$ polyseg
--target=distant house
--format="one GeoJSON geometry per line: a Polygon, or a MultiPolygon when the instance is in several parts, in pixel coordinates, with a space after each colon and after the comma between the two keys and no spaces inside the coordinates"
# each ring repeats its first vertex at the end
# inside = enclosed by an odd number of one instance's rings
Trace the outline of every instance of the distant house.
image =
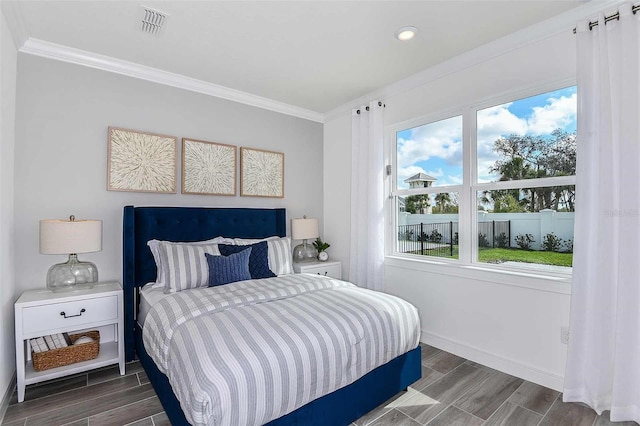
{"type": "MultiPolygon", "coordinates": [[[[431,187],[437,178],[431,176],[421,172],[410,177],[404,180],[404,182],[409,184],[410,189],[424,188],[431,187]]],[[[425,195],[421,201],[423,205],[419,207],[417,213],[422,214],[432,214],[432,208],[430,204],[429,197],[428,195],[425,195]]]]}
{"type": "Polygon", "coordinates": [[[433,183],[438,179],[424,173],[418,173],[404,180],[404,182],[409,184],[410,189],[427,187],[431,187],[433,183]]]}

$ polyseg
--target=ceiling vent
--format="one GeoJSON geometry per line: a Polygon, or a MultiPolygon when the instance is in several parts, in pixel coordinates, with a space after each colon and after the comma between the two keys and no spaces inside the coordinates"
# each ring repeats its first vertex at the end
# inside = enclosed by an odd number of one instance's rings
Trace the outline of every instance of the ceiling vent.
{"type": "Polygon", "coordinates": [[[168,16],[166,13],[146,7],[142,6],[141,9],[141,18],[140,29],[144,32],[156,36],[160,35],[161,31],[163,27],[166,23],[168,16]]]}

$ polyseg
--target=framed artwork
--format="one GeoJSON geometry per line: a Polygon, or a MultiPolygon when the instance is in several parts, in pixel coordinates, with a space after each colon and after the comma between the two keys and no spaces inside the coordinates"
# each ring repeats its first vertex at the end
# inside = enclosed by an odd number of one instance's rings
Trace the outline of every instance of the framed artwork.
{"type": "Polygon", "coordinates": [[[109,127],[108,132],[107,189],[114,191],[150,192],[165,193],[177,193],[176,179],[177,169],[177,137],[155,134],[119,128],[109,127]]]}
{"type": "Polygon", "coordinates": [[[284,198],[284,153],[275,152],[248,148],[241,148],[241,191],[240,196],[246,196],[267,197],[280,198],[284,198]]]}
{"type": "Polygon", "coordinates": [[[182,193],[189,194],[228,195],[233,197],[236,193],[236,158],[237,150],[236,146],[191,139],[182,138],[182,193]]]}

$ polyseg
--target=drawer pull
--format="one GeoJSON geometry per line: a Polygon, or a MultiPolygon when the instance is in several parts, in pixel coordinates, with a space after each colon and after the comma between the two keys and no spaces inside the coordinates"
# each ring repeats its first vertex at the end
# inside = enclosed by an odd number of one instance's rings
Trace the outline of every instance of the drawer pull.
{"type": "Polygon", "coordinates": [[[77,317],[82,315],[82,313],[86,312],[86,309],[84,308],[83,307],[80,311],[80,313],[75,315],[69,315],[68,317],[64,311],[60,312],[60,315],[64,317],[64,318],[68,318],[77,317]]]}
{"type": "MultiPolygon", "coordinates": [[[[324,276],[327,276],[328,271],[327,270],[324,274],[324,276]]],[[[317,275],[321,275],[318,271],[317,275]]]]}

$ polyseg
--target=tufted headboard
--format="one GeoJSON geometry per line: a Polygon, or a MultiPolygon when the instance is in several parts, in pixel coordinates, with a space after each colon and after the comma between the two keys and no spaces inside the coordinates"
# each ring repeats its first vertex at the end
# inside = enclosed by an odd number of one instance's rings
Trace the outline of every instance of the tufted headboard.
{"type": "Polygon", "coordinates": [[[179,207],[143,207],[125,206],[123,216],[123,283],[125,310],[125,343],[127,360],[132,360],[134,356],[135,318],[137,306],[137,294],[138,288],[156,279],[156,266],[147,244],[152,239],[189,242],[209,239],[219,236],[234,238],[263,238],[276,235],[282,237],[286,235],[286,210],[281,208],[275,209],[179,207]]]}

